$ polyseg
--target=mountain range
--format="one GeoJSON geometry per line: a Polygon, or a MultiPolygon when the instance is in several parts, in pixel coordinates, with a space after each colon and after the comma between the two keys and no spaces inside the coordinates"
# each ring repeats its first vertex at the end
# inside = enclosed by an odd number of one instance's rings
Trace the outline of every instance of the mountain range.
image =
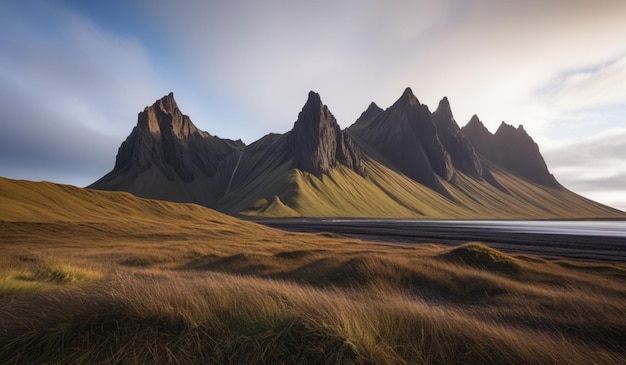
{"type": "Polygon", "coordinates": [[[200,130],[179,109],[171,92],[139,113],[137,124],[119,149],[113,170],[88,187],[93,189],[123,191],[145,198],[200,204],[229,214],[252,217],[368,217],[391,218],[602,218],[624,216],[622,212],[581,197],[561,186],[549,171],[537,145],[521,126],[516,128],[503,122],[495,133],[490,133],[476,115],[462,129],[455,121],[448,98],[443,97],[434,113],[416,98],[408,87],[396,102],[385,110],[372,103],[350,127],[342,130],[331,112],[317,93],[311,91],[291,130],[284,134],[269,134],[249,145],[237,140],[222,139],[200,130]]]}

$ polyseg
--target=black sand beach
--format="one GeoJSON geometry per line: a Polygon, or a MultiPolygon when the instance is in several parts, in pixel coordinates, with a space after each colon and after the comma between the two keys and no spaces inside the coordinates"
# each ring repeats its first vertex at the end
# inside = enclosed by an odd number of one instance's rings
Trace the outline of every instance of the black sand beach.
{"type": "Polygon", "coordinates": [[[591,234],[555,230],[550,233],[527,231],[514,225],[509,226],[495,227],[479,224],[473,225],[471,221],[463,221],[463,224],[456,224],[451,221],[410,221],[410,225],[405,221],[392,220],[328,219],[265,219],[256,222],[271,227],[290,231],[305,232],[325,232],[374,241],[415,244],[422,243],[434,243],[448,245],[454,245],[470,241],[480,241],[505,252],[534,254],[547,258],[580,260],[602,262],[626,262],[626,237],[613,235],[608,230],[605,234],[596,231],[591,234]]]}

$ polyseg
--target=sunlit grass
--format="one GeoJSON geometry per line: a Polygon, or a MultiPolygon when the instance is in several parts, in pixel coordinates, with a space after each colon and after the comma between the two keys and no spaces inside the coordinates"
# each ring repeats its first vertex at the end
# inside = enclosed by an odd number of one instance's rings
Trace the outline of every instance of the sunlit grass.
{"type": "Polygon", "coordinates": [[[515,259],[483,244],[474,242],[462,245],[440,256],[442,259],[463,264],[490,271],[498,271],[508,273],[518,273],[520,266],[515,259]]]}
{"type": "Polygon", "coordinates": [[[483,180],[478,180],[458,174],[452,182],[441,181],[449,195],[444,196],[419,184],[405,176],[377,163],[365,162],[369,176],[363,177],[350,169],[341,166],[322,176],[318,176],[295,169],[280,172],[274,171],[277,175],[270,185],[273,189],[266,195],[264,186],[258,186],[256,190],[244,185],[240,191],[235,190],[232,195],[241,195],[240,200],[248,200],[237,209],[227,211],[253,217],[344,217],[397,218],[401,217],[439,219],[553,219],[601,217],[624,218],[624,213],[583,198],[565,189],[540,186],[522,180],[496,168],[492,173],[504,190],[483,180]]]}
{"type": "Polygon", "coordinates": [[[29,292],[41,290],[50,287],[49,283],[31,280],[32,273],[25,270],[7,269],[0,269],[0,296],[24,292],[29,292]]]}
{"type": "MultiPolygon", "coordinates": [[[[250,253],[231,251],[239,244],[193,244],[209,252],[190,254],[184,240],[164,244],[170,253],[166,264],[153,250],[162,244],[140,240],[115,246],[128,260],[110,260],[109,241],[76,250],[69,245],[39,246],[45,255],[24,254],[18,247],[4,251],[0,305],[0,357],[8,363],[270,363],[395,364],[502,363],[513,364],[620,363],[626,356],[619,344],[626,339],[626,289],[623,284],[626,268],[620,265],[551,262],[530,256],[513,257],[476,242],[456,247],[379,245],[331,238],[320,235],[295,235],[302,241],[295,245],[272,243],[264,247],[250,247],[250,253]],[[53,254],[69,250],[74,254],[71,265],[53,254]]],[[[267,232],[259,240],[271,239],[267,232]]]]}
{"type": "Polygon", "coordinates": [[[606,302],[602,310],[590,308],[599,301],[588,302],[588,297],[543,296],[535,299],[543,302],[556,299],[554,308],[524,310],[530,300],[519,293],[510,297],[516,305],[509,310],[504,306],[467,307],[442,300],[430,301],[409,293],[376,286],[358,290],[313,287],[254,277],[209,273],[146,272],[112,277],[99,285],[44,292],[36,296],[16,296],[0,310],[1,318],[13,317],[3,325],[11,333],[10,337],[0,337],[0,357],[17,362],[76,363],[114,362],[119,363],[243,363],[252,364],[275,363],[370,363],[379,364],[416,363],[505,363],[509,364],[618,363],[623,357],[615,341],[623,339],[623,302],[606,302]],[[573,311],[590,311],[593,322],[569,318],[573,311]]]}
{"type": "Polygon", "coordinates": [[[33,267],[33,265],[18,267],[0,268],[0,296],[5,295],[23,292],[32,292],[67,285],[76,285],[90,283],[102,278],[102,274],[92,269],[78,267],[67,264],[61,264],[57,265],[42,265],[33,267]]]}
{"type": "Polygon", "coordinates": [[[17,182],[4,197],[6,203],[23,196],[14,206],[1,205],[0,224],[0,364],[112,364],[269,364],[626,364],[626,267],[622,264],[576,262],[507,254],[478,242],[450,248],[434,245],[405,245],[379,244],[325,234],[302,234],[282,232],[228,217],[194,205],[181,205],[137,199],[127,194],[88,192],[79,189],[17,182]],[[41,193],[40,198],[26,199],[41,193]]]}

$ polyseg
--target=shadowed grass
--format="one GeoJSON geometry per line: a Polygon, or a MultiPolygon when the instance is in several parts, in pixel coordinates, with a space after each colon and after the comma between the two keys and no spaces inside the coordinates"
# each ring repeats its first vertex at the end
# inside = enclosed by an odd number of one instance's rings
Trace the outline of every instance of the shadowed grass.
{"type": "Polygon", "coordinates": [[[437,245],[411,245],[377,244],[330,235],[286,233],[228,217],[198,206],[141,200],[126,194],[92,192],[48,184],[12,183],[12,194],[4,195],[5,201],[18,198],[22,187],[24,196],[43,195],[29,200],[23,196],[18,205],[1,205],[0,218],[0,364],[244,364],[460,364],[626,364],[626,284],[626,267],[622,264],[593,264],[520,255],[513,257],[476,242],[448,249],[437,245]]]}
{"type": "MultiPolygon", "coordinates": [[[[620,345],[626,338],[626,290],[622,281],[603,274],[611,268],[615,274],[626,272],[622,266],[604,265],[563,267],[563,262],[515,259],[475,242],[450,249],[393,246],[360,243],[357,251],[348,241],[333,247],[331,238],[324,238],[311,249],[282,251],[199,256],[180,251],[170,259],[183,264],[176,270],[114,264],[102,279],[78,286],[62,286],[58,283],[78,283],[67,277],[94,277],[90,270],[58,263],[55,268],[64,268],[62,276],[43,260],[13,255],[13,266],[27,265],[32,275],[56,289],[0,297],[0,357],[7,363],[60,363],[185,364],[189,363],[414,364],[484,363],[537,364],[619,363],[626,358],[626,352],[620,345]],[[513,260],[517,263],[515,275],[499,270],[483,269],[455,260],[441,260],[477,250],[490,253],[487,263],[513,260]]],[[[324,236],[304,235],[315,241],[324,236]]],[[[140,257],[138,247],[131,258],[140,257]]]]}
{"type": "Polygon", "coordinates": [[[163,273],[114,278],[97,286],[51,291],[17,297],[1,306],[2,332],[11,336],[0,336],[0,357],[19,363],[237,363],[258,364],[273,363],[308,364],[489,363],[526,364],[609,363],[619,361],[623,355],[584,344],[583,340],[596,340],[611,334],[619,334],[619,326],[598,326],[596,334],[579,327],[579,337],[564,337],[562,333],[539,326],[543,320],[532,315],[526,318],[510,317],[503,321],[498,310],[488,309],[478,312],[473,309],[425,302],[399,292],[391,293],[387,290],[343,291],[305,287],[272,280],[216,274],[163,273]],[[527,326],[525,322],[534,322],[538,326],[527,326]]]}

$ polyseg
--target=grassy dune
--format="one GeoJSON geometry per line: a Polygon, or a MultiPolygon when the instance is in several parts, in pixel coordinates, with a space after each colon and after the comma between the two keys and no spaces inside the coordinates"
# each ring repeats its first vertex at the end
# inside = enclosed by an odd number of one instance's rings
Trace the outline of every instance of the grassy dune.
{"type": "Polygon", "coordinates": [[[106,193],[44,183],[34,183],[0,179],[0,364],[56,363],[189,364],[193,363],[410,364],[490,363],[503,364],[620,364],[626,362],[626,267],[622,264],[597,264],[507,255],[476,242],[450,248],[424,244],[408,246],[371,243],[321,234],[284,233],[195,206],[143,200],[121,193],[106,193]]]}

